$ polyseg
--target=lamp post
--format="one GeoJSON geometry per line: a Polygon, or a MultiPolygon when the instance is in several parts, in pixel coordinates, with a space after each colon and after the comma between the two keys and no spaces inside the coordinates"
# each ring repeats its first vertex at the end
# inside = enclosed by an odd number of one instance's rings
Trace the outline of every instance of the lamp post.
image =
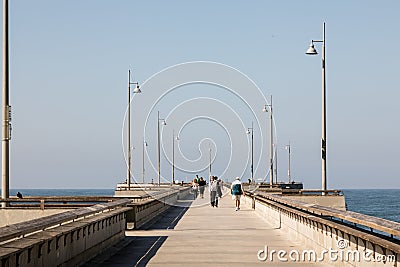
{"type": "Polygon", "coordinates": [[[290,142],[289,140],[289,144],[285,146],[285,148],[288,152],[288,183],[292,182],[291,181],[291,167],[290,169],[291,165],[290,167],[291,153],[291,149],[290,142]]]}
{"type": "Polygon", "coordinates": [[[174,131],[173,129],[172,142],[172,185],[176,184],[175,183],[175,166],[174,162],[175,162],[174,158],[175,158],[174,154],[175,146],[175,141],[180,141],[179,136],[175,136],[177,137],[175,139],[174,131]]]}
{"type": "Polygon", "coordinates": [[[272,98],[272,94],[270,97],[270,104],[265,104],[263,110],[261,111],[266,112],[268,112],[268,106],[270,110],[270,165],[270,187],[274,186],[273,185],[273,181],[274,173],[273,169],[274,165],[273,158],[273,153],[274,149],[273,144],[273,115],[272,98]]]}
{"type": "MultiPolygon", "coordinates": [[[[2,93],[2,198],[5,199],[9,197],[9,141],[11,138],[11,107],[9,104],[9,45],[8,22],[8,0],[3,0],[3,70],[2,93]]],[[[2,207],[8,206],[7,202],[3,202],[2,207]]]]}
{"type": "MultiPolygon", "coordinates": [[[[306,53],[308,55],[317,55],[318,53],[314,47],[314,43],[322,43],[322,56],[321,54],[322,60],[322,129],[321,148],[322,170],[322,190],[327,190],[327,174],[326,157],[327,153],[326,140],[326,83],[325,60],[325,21],[323,24],[323,36],[322,40],[311,40],[311,44],[306,53]]],[[[323,191],[323,196],[325,193],[323,191]]]]}
{"type": "Polygon", "coordinates": [[[247,134],[249,134],[251,133],[251,181],[253,184],[254,180],[254,170],[253,166],[254,162],[254,134],[253,121],[252,123],[252,127],[247,129],[247,134]],[[251,128],[251,132],[250,131],[251,128]]]}
{"type": "Polygon", "coordinates": [[[209,179],[211,179],[211,146],[209,149],[209,179]]]}
{"type": "Polygon", "coordinates": [[[127,162],[128,160],[127,169],[127,178],[128,190],[130,190],[131,178],[131,128],[130,117],[131,113],[130,109],[131,95],[131,86],[132,84],[136,85],[134,91],[133,89],[133,93],[141,93],[138,82],[131,82],[131,72],[129,69],[128,74],[128,109],[127,116],[128,114],[127,122],[128,120],[127,135],[127,162]]]}
{"type": "Polygon", "coordinates": [[[158,185],[160,186],[161,181],[160,164],[161,160],[160,155],[160,121],[162,121],[162,124],[165,125],[166,125],[165,119],[161,119],[160,116],[160,112],[158,111],[157,125],[158,135],[158,185]]]}
{"type": "Polygon", "coordinates": [[[149,146],[148,145],[146,141],[144,140],[143,139],[142,154],[142,184],[146,183],[145,182],[145,147],[149,146]]]}

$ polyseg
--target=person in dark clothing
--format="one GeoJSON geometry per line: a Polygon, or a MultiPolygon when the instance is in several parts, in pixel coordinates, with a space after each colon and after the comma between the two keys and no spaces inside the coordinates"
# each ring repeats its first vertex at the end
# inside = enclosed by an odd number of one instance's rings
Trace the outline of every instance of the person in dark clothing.
{"type": "Polygon", "coordinates": [[[200,177],[199,186],[200,197],[203,198],[204,198],[204,190],[205,192],[206,181],[202,178],[204,177],[200,177]]]}

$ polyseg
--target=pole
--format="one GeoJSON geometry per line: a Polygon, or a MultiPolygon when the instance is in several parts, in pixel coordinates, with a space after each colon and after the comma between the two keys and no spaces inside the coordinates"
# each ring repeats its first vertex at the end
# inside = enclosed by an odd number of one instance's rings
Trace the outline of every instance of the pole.
{"type": "Polygon", "coordinates": [[[278,182],[278,166],[277,168],[278,164],[277,166],[278,160],[277,162],[278,157],[277,153],[278,154],[277,146],[276,143],[274,147],[276,148],[274,149],[275,155],[275,167],[274,165],[275,173],[275,179],[277,185],[278,182]]]}
{"type": "MultiPolygon", "coordinates": [[[[10,117],[9,94],[9,50],[8,17],[8,0],[3,0],[3,79],[2,83],[3,87],[2,94],[2,199],[9,198],[9,151],[10,129],[10,117]]],[[[7,202],[3,202],[2,207],[8,206],[7,202]]]]}
{"type": "MultiPolygon", "coordinates": [[[[322,134],[321,147],[322,169],[322,190],[327,190],[327,174],[326,157],[327,153],[326,142],[326,82],[325,61],[325,21],[323,24],[323,30],[322,51],[322,134]]],[[[323,195],[325,194],[323,191],[323,195]]]]}
{"type": "Polygon", "coordinates": [[[173,129],[172,140],[172,185],[174,185],[174,180],[175,182],[174,176],[174,172],[175,174],[174,170],[175,166],[174,168],[174,152],[175,142],[174,135],[174,131],[173,129]]]}
{"type": "Polygon", "coordinates": [[[208,176],[209,180],[211,176],[211,146],[209,149],[209,178],[208,176]]]}
{"type": "Polygon", "coordinates": [[[290,142],[289,140],[289,145],[287,146],[288,154],[288,181],[290,184],[291,180],[291,170],[290,166],[291,152],[290,142]]]}
{"type": "Polygon", "coordinates": [[[272,98],[272,94],[270,97],[270,111],[271,109],[270,116],[270,187],[272,187],[273,183],[273,176],[274,178],[273,171],[273,134],[273,113],[272,98]]]}
{"type": "Polygon", "coordinates": [[[130,126],[131,128],[130,121],[130,90],[131,80],[130,82],[131,73],[129,69],[128,74],[128,110],[127,119],[128,123],[127,130],[127,172],[127,178],[128,190],[130,190],[131,178],[131,140],[130,133],[131,131],[130,126]]]}
{"type": "Polygon", "coordinates": [[[251,146],[251,154],[252,152],[251,159],[251,181],[253,184],[254,180],[254,132],[253,123],[252,121],[252,126],[251,130],[252,128],[251,144],[252,148],[251,146]]]}
{"type": "Polygon", "coordinates": [[[145,149],[146,143],[144,139],[143,137],[142,155],[142,184],[146,183],[144,182],[145,180],[145,149]]]}
{"type": "Polygon", "coordinates": [[[160,118],[159,111],[158,112],[157,126],[158,132],[158,184],[160,187],[160,124],[159,126],[160,122],[160,118]]]}

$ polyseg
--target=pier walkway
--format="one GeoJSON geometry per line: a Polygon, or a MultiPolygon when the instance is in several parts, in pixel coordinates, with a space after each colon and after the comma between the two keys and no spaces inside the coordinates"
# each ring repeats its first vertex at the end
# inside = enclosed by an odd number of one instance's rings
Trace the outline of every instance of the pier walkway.
{"type": "Polygon", "coordinates": [[[267,246],[269,250],[284,250],[288,253],[292,250],[302,251],[307,249],[302,243],[291,240],[278,226],[274,225],[262,218],[248,206],[242,205],[241,210],[235,211],[234,202],[231,198],[230,194],[226,194],[220,201],[218,209],[210,206],[207,191],[203,199],[199,197],[195,200],[179,200],[180,206],[172,207],[157,220],[146,229],[127,231],[125,241],[89,262],[83,266],[203,266],[207,265],[216,266],[249,266],[258,265],[289,266],[331,266],[323,263],[313,262],[281,262],[275,257],[272,263],[269,258],[265,261],[258,260],[257,253],[267,246]]]}

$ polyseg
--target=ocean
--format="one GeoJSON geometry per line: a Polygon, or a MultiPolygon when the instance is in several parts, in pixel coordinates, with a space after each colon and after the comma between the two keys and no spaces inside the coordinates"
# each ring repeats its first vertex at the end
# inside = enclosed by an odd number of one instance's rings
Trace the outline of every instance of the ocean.
{"type": "MultiPolygon", "coordinates": [[[[400,189],[346,189],[348,190],[343,190],[346,200],[348,210],[360,213],[387,219],[393,221],[400,222],[400,203],[399,199],[400,193],[400,189]]],[[[10,189],[10,195],[15,196],[17,192],[21,192],[23,196],[103,196],[113,196],[114,189],[10,189]]]]}
{"type": "Polygon", "coordinates": [[[400,189],[351,189],[347,190],[343,190],[346,200],[348,210],[364,214],[378,217],[393,221],[400,222],[400,203],[399,199],[400,193],[400,189]]]}

